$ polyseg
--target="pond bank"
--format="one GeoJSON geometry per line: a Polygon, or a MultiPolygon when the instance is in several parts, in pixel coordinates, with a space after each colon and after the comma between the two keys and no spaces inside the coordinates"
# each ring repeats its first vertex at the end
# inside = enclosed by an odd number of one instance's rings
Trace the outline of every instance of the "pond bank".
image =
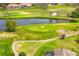
{"type": "MultiPolygon", "coordinates": [[[[18,19],[14,20],[16,21],[17,26],[22,25],[37,24],[48,24],[53,23],[51,24],[56,23],[66,23],[70,21],[66,20],[60,20],[48,19],[18,19]]],[[[4,19],[0,20],[0,30],[2,31],[6,29],[5,23],[6,25],[6,20],[2,20],[4,19]]]]}

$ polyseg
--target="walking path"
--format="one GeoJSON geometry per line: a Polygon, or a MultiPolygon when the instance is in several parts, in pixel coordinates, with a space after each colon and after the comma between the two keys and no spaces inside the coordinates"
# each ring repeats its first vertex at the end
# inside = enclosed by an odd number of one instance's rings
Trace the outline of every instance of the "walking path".
{"type": "MultiPolygon", "coordinates": [[[[20,41],[17,41],[13,42],[12,47],[13,51],[16,57],[17,55],[18,57],[18,53],[15,48],[16,48],[16,43],[19,42],[45,42],[39,46],[35,51],[33,54],[35,54],[39,48],[45,44],[46,43],[50,41],[53,41],[60,38],[61,37],[57,37],[55,38],[44,40],[26,40],[22,41],[24,40],[20,41]]],[[[68,37],[75,35],[78,35],[79,33],[78,32],[73,34],[67,35],[65,36],[68,37]]]]}

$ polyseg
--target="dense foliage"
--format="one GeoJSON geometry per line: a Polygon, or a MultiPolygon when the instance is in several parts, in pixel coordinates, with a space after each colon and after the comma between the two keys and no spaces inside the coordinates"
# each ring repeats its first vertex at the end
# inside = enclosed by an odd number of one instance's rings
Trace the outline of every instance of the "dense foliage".
{"type": "Polygon", "coordinates": [[[6,29],[7,27],[6,31],[11,32],[15,32],[16,24],[16,22],[12,20],[11,21],[7,21],[6,24],[6,29]]]}
{"type": "Polygon", "coordinates": [[[20,51],[19,56],[25,56],[27,55],[23,52],[21,52],[20,51]]]}
{"type": "Polygon", "coordinates": [[[75,18],[79,18],[79,8],[77,8],[72,12],[71,17],[75,18]]]}

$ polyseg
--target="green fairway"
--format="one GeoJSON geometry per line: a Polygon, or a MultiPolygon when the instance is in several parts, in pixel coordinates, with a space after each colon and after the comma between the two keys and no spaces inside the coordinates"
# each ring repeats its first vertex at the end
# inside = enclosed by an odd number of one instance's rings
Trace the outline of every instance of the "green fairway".
{"type": "MultiPolygon", "coordinates": [[[[57,39],[53,41],[53,39],[53,38],[58,37],[58,34],[51,34],[51,33],[55,33],[54,32],[50,32],[49,31],[53,30],[56,31],[62,29],[66,30],[71,32],[77,29],[78,32],[79,29],[77,27],[79,24],[77,23],[62,23],[58,24],[41,24],[37,25],[39,24],[35,25],[28,25],[27,27],[25,26],[19,26],[18,28],[19,32],[21,28],[22,31],[25,31],[23,32],[24,34],[25,35],[25,33],[29,33],[26,35],[27,37],[24,39],[28,40],[29,38],[30,42],[32,40],[45,40],[51,38],[52,40],[52,41],[44,42],[42,41],[40,45],[37,41],[37,43],[32,42],[28,43],[26,40],[24,44],[24,42],[20,42],[17,44],[16,45],[21,47],[17,50],[20,52],[22,52],[22,51],[26,53],[26,55],[33,55],[38,56],[39,54],[39,56],[44,54],[45,51],[52,51],[56,48],[63,48],[70,49],[74,51],[78,54],[79,53],[78,50],[77,46],[78,48],[78,42],[77,44],[74,40],[78,39],[78,36],[73,36],[63,39],[65,40],[57,39]],[[34,37],[33,36],[33,35],[37,36],[37,33],[39,36],[38,39],[34,37]],[[29,51],[30,46],[31,48],[32,46],[34,50],[32,51],[33,50],[29,51]],[[47,33],[45,32],[49,32],[50,34],[50,35],[46,35],[48,36],[44,35],[47,33]],[[45,34],[42,34],[44,31],[45,34]],[[39,35],[40,34],[40,32],[42,36],[39,35]],[[55,35],[55,37],[52,36],[55,35]],[[28,53],[32,52],[31,53],[31,54],[28,53]]],[[[22,36],[20,37],[21,39],[22,37],[22,36]]],[[[71,34],[73,34],[72,32],[71,34]]],[[[24,37],[26,36],[23,36],[24,37]]]]}
{"type": "Polygon", "coordinates": [[[9,36],[9,33],[4,36],[5,37],[0,38],[0,43],[1,41],[0,45],[1,49],[0,47],[0,53],[1,57],[2,55],[6,56],[5,55],[7,56],[14,55],[12,48],[12,46],[13,42],[20,41],[26,40],[24,41],[26,42],[21,42],[15,45],[19,46],[17,48],[18,53],[19,52],[25,52],[27,56],[28,55],[43,55],[45,51],[50,51],[56,48],[61,48],[62,47],[70,49],[74,51],[78,54],[79,53],[78,50],[78,46],[77,48],[78,44],[78,42],[77,44],[74,40],[78,39],[78,36],[74,36],[67,38],[63,39],[65,40],[57,39],[53,41],[53,38],[59,37],[60,33],[57,32],[57,30],[66,30],[67,32],[67,34],[72,34],[76,32],[77,31],[79,31],[79,27],[78,26],[79,24],[77,23],[59,23],[57,24],[38,24],[23,26],[17,26],[16,31],[16,33],[12,34],[12,37],[9,36]],[[52,41],[50,41],[50,40],[46,42],[42,41],[39,40],[49,40],[47,39],[52,39],[52,41]],[[32,40],[41,41],[39,42],[33,42],[35,41],[32,42],[32,40]],[[27,40],[31,41],[31,42],[27,42],[27,40]],[[8,36],[6,39],[6,35],[8,35],[8,36]],[[14,36],[15,35],[17,36],[14,36]]]}
{"type": "Polygon", "coordinates": [[[78,30],[77,26],[78,28],[78,23],[61,23],[57,24],[38,24],[32,25],[22,26],[18,26],[16,31],[18,36],[17,38],[19,39],[22,38],[25,40],[25,39],[28,40],[42,40],[52,38],[59,36],[59,33],[56,31],[61,30],[68,30],[69,31],[78,30]]]}
{"type": "MultiPolygon", "coordinates": [[[[2,3],[4,4],[0,4],[0,20],[1,18],[0,23],[0,56],[9,56],[20,55],[20,53],[24,53],[28,56],[42,56],[46,53],[44,52],[50,52],[55,50],[53,49],[62,48],[68,49],[74,52],[79,56],[79,17],[78,19],[79,15],[79,7],[78,9],[79,4],[65,3],[67,4],[58,3],[52,4],[54,3],[46,3],[48,4],[39,3],[37,4],[33,3],[29,4],[32,6],[21,6],[21,4],[16,3],[12,3],[12,6],[11,4],[10,6],[11,3],[5,4],[7,3],[2,3]],[[64,38],[63,36],[64,34],[64,38]]],[[[27,3],[26,5],[28,5],[27,3]]]]}
{"type": "Polygon", "coordinates": [[[66,7],[61,6],[61,7],[58,8],[54,7],[48,7],[48,9],[46,10],[42,10],[38,8],[34,7],[28,8],[24,8],[12,10],[7,10],[1,11],[0,9],[1,14],[0,12],[0,18],[4,19],[8,19],[8,18],[12,19],[21,18],[42,18],[55,19],[70,19],[67,15],[74,10],[76,9],[73,7],[66,6],[66,7]],[[52,16],[50,12],[55,13],[53,12],[58,12],[56,11],[60,11],[57,16],[52,16]]]}
{"type": "MultiPolygon", "coordinates": [[[[0,47],[1,52],[0,50],[0,55],[4,55],[9,56],[7,55],[11,56],[9,55],[14,55],[12,50],[12,46],[13,42],[18,41],[27,40],[31,40],[29,41],[34,40],[38,40],[36,41],[41,40],[43,40],[52,39],[59,36],[60,34],[56,31],[59,30],[63,30],[61,29],[66,30],[70,32],[71,31],[76,31],[74,30],[78,31],[78,26],[79,24],[77,23],[59,23],[57,24],[38,24],[32,25],[22,26],[18,26],[16,29],[16,33],[14,34],[10,34],[11,35],[13,36],[9,36],[9,35],[9,33],[4,36],[5,37],[0,38],[0,45],[1,49],[0,47]],[[8,35],[7,39],[6,36],[6,35],[8,35]],[[17,36],[14,36],[15,35],[17,36]]],[[[57,47],[56,45],[51,45],[55,43],[51,43],[52,41],[49,43],[43,43],[43,42],[38,43],[32,42],[32,44],[27,42],[28,43],[21,43],[23,44],[18,43],[20,44],[22,48],[18,50],[20,51],[18,52],[21,52],[21,50],[25,52],[26,52],[27,55],[31,55],[31,53],[34,53],[32,55],[40,55],[43,53],[41,51],[45,50],[43,49],[48,49],[46,47],[42,47],[40,46],[41,44],[40,43],[44,44],[45,45],[49,45],[50,48],[57,47]],[[32,51],[27,51],[29,50],[29,46],[30,47],[33,46],[34,51],[30,50],[32,51]],[[39,47],[39,46],[42,48],[36,49],[39,47]],[[40,49],[42,50],[38,51],[40,49]],[[37,54],[37,50],[38,52],[37,54]]],[[[57,42],[60,42],[58,43],[56,44],[59,44],[62,40],[57,40],[57,42]]],[[[76,37],[69,39],[69,38],[67,39],[72,40],[76,37]]],[[[62,44],[61,42],[60,46],[62,44]]],[[[50,50],[49,47],[48,50],[50,50]]],[[[1,33],[0,35],[1,37],[1,33]]],[[[72,44],[71,42],[70,44],[72,44]]]]}
{"type": "Polygon", "coordinates": [[[36,42],[26,42],[28,41],[24,42],[19,42],[15,44],[20,48],[17,48],[16,52],[18,50],[20,52],[25,52],[27,56],[28,55],[33,55],[38,56],[45,55],[43,54],[47,51],[52,51],[57,48],[64,48],[69,49],[73,51],[78,55],[79,55],[79,51],[78,46],[79,44],[74,41],[77,40],[79,38],[77,34],[77,36],[73,36],[63,39],[65,40],[58,39],[53,41],[45,42],[47,43],[43,42],[39,43],[40,42],[34,43],[36,42]],[[31,49],[30,50],[30,48],[31,48],[31,49]],[[35,52],[35,50],[36,50],[36,51],[35,52]]]}

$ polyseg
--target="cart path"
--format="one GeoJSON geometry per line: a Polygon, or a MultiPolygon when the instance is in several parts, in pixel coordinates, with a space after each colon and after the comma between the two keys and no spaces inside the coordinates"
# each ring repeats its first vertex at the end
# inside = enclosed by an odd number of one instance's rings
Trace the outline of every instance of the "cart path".
{"type": "MultiPolygon", "coordinates": [[[[18,53],[15,48],[16,47],[16,43],[19,42],[45,42],[39,46],[34,52],[33,54],[35,54],[39,48],[43,46],[44,44],[48,42],[53,41],[60,38],[61,37],[55,37],[57,38],[53,38],[45,40],[27,40],[17,41],[13,42],[12,47],[13,53],[14,51],[15,56],[18,56],[18,53]]],[[[73,34],[67,35],[65,36],[68,37],[75,35],[78,35],[79,33],[78,32],[73,34]]]]}

